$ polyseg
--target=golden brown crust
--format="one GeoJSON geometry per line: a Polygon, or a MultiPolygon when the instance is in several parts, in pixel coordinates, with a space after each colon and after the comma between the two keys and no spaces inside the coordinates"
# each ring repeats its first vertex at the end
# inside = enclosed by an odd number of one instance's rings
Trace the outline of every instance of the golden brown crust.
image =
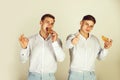
{"type": "Polygon", "coordinates": [[[105,41],[109,41],[109,38],[108,38],[104,36],[102,36],[102,40],[105,41]]]}
{"type": "Polygon", "coordinates": [[[47,33],[51,34],[53,31],[51,28],[46,28],[47,33]]]}

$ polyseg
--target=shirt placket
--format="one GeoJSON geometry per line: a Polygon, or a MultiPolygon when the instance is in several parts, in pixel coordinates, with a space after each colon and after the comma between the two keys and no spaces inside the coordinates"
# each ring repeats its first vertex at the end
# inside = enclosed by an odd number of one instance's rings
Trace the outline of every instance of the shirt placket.
{"type": "Polygon", "coordinates": [[[43,80],[44,74],[43,76],[44,72],[44,62],[45,50],[45,40],[43,40],[43,46],[42,59],[42,80],[43,80]]]}
{"type": "Polygon", "coordinates": [[[85,40],[85,68],[87,65],[87,53],[88,51],[87,50],[87,45],[88,47],[87,42],[87,40],[85,40]]]}

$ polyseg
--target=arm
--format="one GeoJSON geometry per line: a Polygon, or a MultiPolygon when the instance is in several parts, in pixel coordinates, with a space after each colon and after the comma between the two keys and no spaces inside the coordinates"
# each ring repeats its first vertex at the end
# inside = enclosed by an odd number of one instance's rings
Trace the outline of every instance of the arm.
{"type": "Polygon", "coordinates": [[[54,31],[52,30],[50,34],[51,34],[52,38],[52,44],[53,48],[57,61],[63,62],[62,61],[64,60],[65,56],[64,52],[62,48],[62,43],[60,39],[58,38],[58,34],[54,31]]]}
{"type": "Polygon", "coordinates": [[[19,39],[20,45],[21,45],[20,58],[22,63],[25,63],[28,59],[30,51],[29,45],[29,41],[28,38],[24,37],[24,35],[21,35],[19,39]]]}
{"type": "Polygon", "coordinates": [[[22,63],[24,63],[28,60],[30,52],[30,49],[28,45],[26,49],[24,49],[22,48],[20,52],[20,59],[22,63]]]}
{"type": "Polygon", "coordinates": [[[73,35],[69,35],[66,40],[66,47],[69,48],[73,48],[74,46],[75,45],[76,45],[79,39],[79,35],[77,36],[73,35]]]}
{"type": "Polygon", "coordinates": [[[52,44],[54,52],[55,52],[55,57],[56,55],[57,61],[63,62],[62,61],[64,60],[65,56],[64,52],[62,48],[62,44],[61,40],[57,39],[59,40],[53,42],[52,44]]]}
{"type": "Polygon", "coordinates": [[[103,60],[106,55],[107,57],[108,51],[108,50],[112,45],[112,40],[107,40],[109,41],[105,41],[104,44],[104,48],[103,50],[100,46],[98,57],[99,60],[103,60]]]}
{"type": "Polygon", "coordinates": [[[107,55],[108,53],[108,49],[104,49],[100,48],[97,59],[99,60],[103,60],[107,55]]]}

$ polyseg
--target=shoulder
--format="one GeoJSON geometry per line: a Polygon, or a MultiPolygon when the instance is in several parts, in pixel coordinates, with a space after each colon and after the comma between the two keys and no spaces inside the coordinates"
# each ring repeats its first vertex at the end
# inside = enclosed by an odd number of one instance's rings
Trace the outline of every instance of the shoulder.
{"type": "Polygon", "coordinates": [[[62,44],[62,42],[60,38],[58,38],[57,41],[59,44],[62,44]]]}
{"type": "Polygon", "coordinates": [[[97,42],[99,42],[98,38],[94,35],[92,33],[91,35],[91,39],[97,42]]]}
{"type": "Polygon", "coordinates": [[[67,37],[75,36],[77,33],[73,33],[75,34],[69,34],[67,37]]]}
{"type": "Polygon", "coordinates": [[[69,34],[67,37],[67,41],[70,37],[71,38],[75,37],[76,33],[72,34],[69,34]]]}
{"type": "Polygon", "coordinates": [[[31,35],[30,37],[27,38],[30,40],[35,40],[37,38],[38,34],[33,34],[35,35],[31,35]]]}

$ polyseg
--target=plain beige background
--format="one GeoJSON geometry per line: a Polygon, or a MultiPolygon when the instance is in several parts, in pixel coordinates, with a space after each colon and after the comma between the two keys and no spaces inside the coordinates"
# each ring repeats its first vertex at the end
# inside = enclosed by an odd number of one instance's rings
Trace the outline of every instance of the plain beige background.
{"type": "Polygon", "coordinates": [[[54,15],[56,17],[56,21],[54,26],[54,30],[58,31],[59,36],[62,40],[65,53],[66,57],[63,63],[58,63],[58,69],[55,75],[57,80],[67,80],[69,67],[69,55],[68,51],[65,46],[65,41],[68,34],[75,33],[79,28],[79,23],[83,16],[87,14],[90,14],[96,17],[97,22],[92,32],[93,33],[98,37],[103,47],[103,43],[100,36],[104,35],[113,39],[113,45],[109,50],[109,55],[102,61],[97,61],[96,59],[96,70],[97,80],[120,80],[120,28],[120,0],[0,0],[0,80],[27,80],[28,62],[25,64],[20,63],[20,57],[19,59],[20,46],[18,40],[18,38],[23,32],[27,37],[34,34],[38,32],[40,27],[39,26],[40,17],[44,14],[46,13],[50,13],[54,15]]]}

